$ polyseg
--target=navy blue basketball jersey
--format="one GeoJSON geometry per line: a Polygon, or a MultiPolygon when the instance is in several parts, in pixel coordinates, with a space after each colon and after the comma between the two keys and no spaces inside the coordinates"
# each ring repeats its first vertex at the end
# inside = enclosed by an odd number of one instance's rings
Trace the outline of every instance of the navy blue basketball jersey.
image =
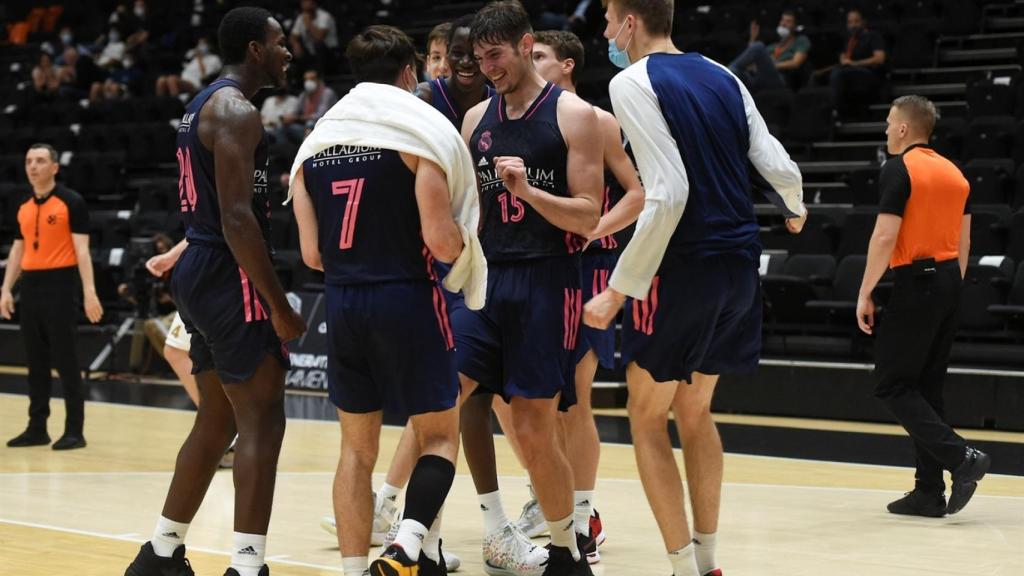
{"type": "Polygon", "coordinates": [[[561,134],[557,119],[557,103],[562,90],[549,82],[520,119],[508,119],[504,97],[499,95],[490,99],[487,109],[471,137],[470,147],[476,167],[480,190],[481,222],[479,237],[486,259],[496,262],[524,260],[578,253],[585,244],[585,239],[556,227],[528,204],[511,194],[497,175],[493,163],[493,157],[510,156],[522,158],[527,169],[527,179],[532,186],[557,196],[569,197],[567,174],[567,146],[561,134]]]}
{"type": "Polygon", "coordinates": [[[398,152],[376,148],[338,145],[328,148],[304,162],[304,181],[317,213],[320,251],[327,285],[347,285],[377,282],[434,280],[433,261],[423,241],[415,190],[415,175],[403,162],[398,152]]]}
{"type": "MultiPolygon", "coordinates": [[[[461,130],[462,125],[466,111],[459,109],[457,101],[448,89],[445,79],[442,77],[431,81],[431,105],[447,117],[457,129],[461,130]]],[[[492,97],[495,93],[493,88],[485,84],[484,89],[483,100],[492,97]]]]}
{"type": "MultiPolygon", "coordinates": [[[[239,88],[238,82],[227,78],[219,78],[199,93],[188,105],[177,131],[177,158],[179,169],[178,185],[181,211],[188,240],[200,244],[225,245],[216,188],[214,154],[201,143],[199,136],[200,113],[204,105],[217,90],[227,87],[239,88]]],[[[252,201],[252,207],[269,250],[270,226],[270,200],[268,190],[268,141],[264,130],[254,156],[254,185],[252,201]]]]}

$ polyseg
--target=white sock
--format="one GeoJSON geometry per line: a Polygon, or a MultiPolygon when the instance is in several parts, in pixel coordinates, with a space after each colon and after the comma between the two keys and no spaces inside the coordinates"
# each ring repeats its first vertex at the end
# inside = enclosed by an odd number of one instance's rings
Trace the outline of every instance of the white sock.
{"type": "Polygon", "coordinates": [[[427,557],[436,563],[440,563],[440,532],[442,521],[443,506],[431,526],[427,535],[423,543],[422,551],[427,557]]]}
{"type": "Polygon", "coordinates": [[[421,523],[407,518],[402,520],[399,526],[399,530],[393,543],[402,547],[408,557],[413,561],[417,561],[424,542],[427,536],[429,529],[421,523]]]}
{"type": "Polygon", "coordinates": [[[528,488],[530,494],[531,500],[536,501],[537,499],[536,494],[532,486],[532,484],[527,484],[527,488],[528,488]]]}
{"type": "Polygon", "coordinates": [[[570,551],[574,560],[578,561],[580,558],[580,553],[578,549],[575,530],[573,529],[574,519],[574,514],[570,515],[560,520],[554,521],[547,521],[551,537],[551,545],[559,547],[568,548],[570,551]]]}
{"type": "Polygon", "coordinates": [[[585,536],[590,536],[590,517],[593,511],[593,506],[594,490],[587,491],[574,491],[574,520],[576,533],[577,532],[585,536]]]}
{"type": "Polygon", "coordinates": [[[264,563],[264,559],[266,547],[266,535],[249,534],[234,531],[231,565],[241,576],[257,576],[264,563]]]}
{"type": "Polygon", "coordinates": [[[668,553],[669,560],[673,568],[673,576],[702,576],[698,569],[695,557],[695,547],[692,543],[676,551],[668,553]]]}
{"type": "Polygon", "coordinates": [[[397,497],[401,494],[402,489],[391,485],[385,482],[377,494],[378,501],[387,500],[391,502],[393,506],[397,504],[397,497]]]}
{"type": "Polygon", "coordinates": [[[696,550],[695,555],[700,574],[705,574],[713,570],[718,567],[715,557],[716,541],[716,533],[707,534],[694,531],[693,542],[696,550]]]}
{"type": "Polygon", "coordinates": [[[484,530],[485,534],[490,534],[504,528],[510,522],[504,512],[499,490],[490,493],[478,495],[481,510],[484,516],[484,530]]]}
{"type": "Polygon", "coordinates": [[[183,544],[186,535],[189,528],[189,524],[176,522],[161,516],[156,525],[151,542],[154,551],[157,556],[168,558],[172,557],[174,550],[179,546],[183,544]]]}
{"type": "Polygon", "coordinates": [[[364,572],[368,572],[368,557],[363,556],[361,557],[343,557],[342,562],[343,574],[346,576],[362,576],[364,572]]]}

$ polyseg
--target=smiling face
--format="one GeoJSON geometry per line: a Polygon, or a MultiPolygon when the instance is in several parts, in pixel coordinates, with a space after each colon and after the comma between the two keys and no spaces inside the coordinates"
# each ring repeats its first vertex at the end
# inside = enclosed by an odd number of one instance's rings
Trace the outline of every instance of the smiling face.
{"type": "Polygon", "coordinates": [[[452,37],[452,43],[448,48],[447,59],[447,67],[455,84],[464,88],[478,87],[484,81],[479,64],[474,56],[470,35],[470,29],[466,27],[456,29],[452,37]]]}
{"type": "Polygon", "coordinates": [[[287,70],[292,59],[292,56],[286,45],[286,38],[279,23],[274,18],[268,18],[267,36],[264,44],[260,46],[261,68],[267,77],[267,83],[275,88],[287,88],[287,70]]]}
{"type": "Polygon", "coordinates": [[[532,34],[527,33],[514,44],[506,43],[494,44],[484,41],[477,42],[474,46],[474,53],[481,71],[492,83],[499,94],[507,94],[515,91],[532,66],[532,49],[534,44],[532,34]]]}

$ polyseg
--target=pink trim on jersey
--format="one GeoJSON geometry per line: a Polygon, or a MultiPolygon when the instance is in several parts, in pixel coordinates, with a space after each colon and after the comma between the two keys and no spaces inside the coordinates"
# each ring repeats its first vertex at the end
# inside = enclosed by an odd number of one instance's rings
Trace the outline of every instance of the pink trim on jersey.
{"type": "Polygon", "coordinates": [[[498,118],[499,122],[505,122],[504,111],[505,104],[503,95],[499,95],[497,107],[498,118]]]}
{"type": "Polygon", "coordinates": [[[440,90],[441,94],[445,101],[448,105],[454,117],[457,118],[460,116],[454,107],[446,92],[443,79],[439,78],[434,81],[440,90]]]}
{"type": "Polygon", "coordinates": [[[444,297],[441,287],[438,284],[438,276],[433,266],[434,258],[425,245],[421,253],[425,259],[428,275],[434,284],[433,291],[433,302],[435,314],[437,319],[442,337],[445,342],[446,350],[449,351],[455,348],[453,331],[451,327],[447,307],[447,301],[444,297]]]}
{"type": "Polygon", "coordinates": [[[563,347],[568,350],[575,350],[580,323],[582,294],[580,289],[575,289],[567,288],[565,291],[563,331],[564,329],[563,347]]]}
{"type": "Polygon", "coordinates": [[[245,322],[249,323],[253,321],[253,310],[251,300],[249,278],[243,269],[240,266],[238,269],[240,274],[245,322]]]}
{"type": "Polygon", "coordinates": [[[536,101],[534,105],[530,111],[523,117],[523,120],[527,120],[531,118],[534,113],[538,110],[543,103],[550,95],[554,89],[554,84],[549,84],[548,89],[538,101],[536,101]]]}

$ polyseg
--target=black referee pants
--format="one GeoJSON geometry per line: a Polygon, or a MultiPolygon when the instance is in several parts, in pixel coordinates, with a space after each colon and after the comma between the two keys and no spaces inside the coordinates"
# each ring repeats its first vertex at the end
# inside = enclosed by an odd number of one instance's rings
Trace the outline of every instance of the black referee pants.
{"type": "Polygon", "coordinates": [[[935,273],[928,275],[915,275],[909,265],[895,269],[895,285],[879,329],[876,344],[875,395],[883,402],[913,439],[916,458],[916,489],[931,493],[942,493],[945,489],[943,470],[953,470],[963,461],[966,443],[945,421],[943,385],[956,328],[962,283],[959,264],[955,259],[937,263],[935,273]]]}
{"type": "Polygon", "coordinates": [[[30,404],[29,410],[30,428],[45,430],[50,411],[50,402],[52,383],[51,369],[55,367],[59,375],[64,393],[66,412],[65,433],[82,435],[84,416],[84,397],[82,379],[77,356],[77,323],[80,307],[80,285],[75,267],[55,270],[23,272],[21,282],[19,311],[21,331],[27,357],[30,404]]]}

